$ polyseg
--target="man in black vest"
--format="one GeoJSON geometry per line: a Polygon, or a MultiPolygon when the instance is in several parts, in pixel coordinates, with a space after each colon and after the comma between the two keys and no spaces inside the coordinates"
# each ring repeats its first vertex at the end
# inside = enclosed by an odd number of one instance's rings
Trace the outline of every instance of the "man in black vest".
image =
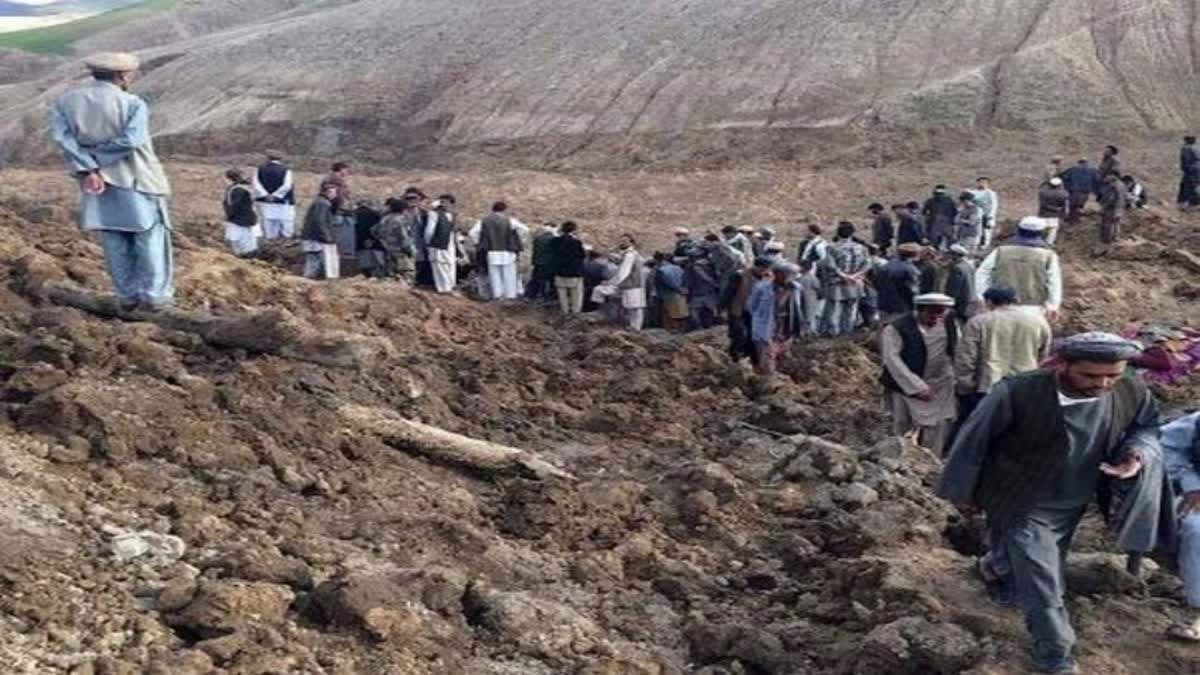
{"type": "Polygon", "coordinates": [[[250,257],[258,250],[258,240],[261,236],[262,232],[257,222],[257,215],[254,209],[254,202],[249,182],[238,169],[230,169],[225,175],[230,184],[226,190],[223,202],[225,217],[225,238],[230,244],[235,255],[239,257],[250,257]]]}
{"type": "Polygon", "coordinates": [[[263,236],[267,239],[290,238],[294,235],[295,197],[292,172],[282,163],[282,154],[277,151],[269,150],[265,153],[268,161],[257,168],[253,184],[255,199],[260,205],[262,220],[263,236]]]}
{"type": "Polygon", "coordinates": [[[953,365],[958,335],[956,322],[946,319],[954,305],[954,299],[941,294],[931,293],[915,297],[916,312],[901,317],[884,328],[880,335],[881,355],[884,367],[881,377],[889,409],[892,413],[896,435],[916,434],[919,443],[940,457],[949,425],[955,416],[955,383],[953,365]]]}
{"type": "Polygon", "coordinates": [[[455,215],[452,210],[456,202],[454,195],[444,194],[434,201],[428,215],[423,237],[426,247],[426,256],[429,266],[432,283],[438,294],[452,293],[456,285],[457,243],[455,235],[455,215]]]}
{"type": "Polygon", "coordinates": [[[1141,352],[1139,345],[1107,333],[1089,333],[1065,339],[1058,348],[1059,365],[1007,378],[994,387],[960,429],[941,478],[938,493],[967,512],[980,508],[987,513],[995,556],[978,567],[986,581],[1010,576],[1033,640],[1032,657],[1036,672],[1062,674],[1079,672],[1071,653],[1076,638],[1065,606],[1064,569],[1072,536],[1090,502],[1113,488],[1124,492],[1119,511],[1108,519],[1125,551],[1146,552],[1174,535],[1171,489],[1166,481],[1157,434],[1158,406],[1141,380],[1125,374],[1127,361],[1141,352]]]}

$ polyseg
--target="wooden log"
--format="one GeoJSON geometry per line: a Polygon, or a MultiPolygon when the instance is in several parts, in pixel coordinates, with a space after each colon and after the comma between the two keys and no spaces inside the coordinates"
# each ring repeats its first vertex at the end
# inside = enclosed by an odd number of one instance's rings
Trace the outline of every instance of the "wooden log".
{"type": "Polygon", "coordinates": [[[355,405],[344,405],[337,409],[342,418],[358,432],[376,435],[388,445],[404,452],[424,457],[435,462],[468,468],[486,474],[517,475],[545,480],[553,478],[557,479],[576,480],[573,476],[529,451],[468,437],[426,424],[406,419],[384,409],[355,405]]]}
{"type": "Polygon", "coordinates": [[[364,368],[372,366],[392,355],[394,349],[385,338],[364,336],[338,331],[318,331],[286,310],[275,308],[235,315],[215,315],[203,312],[166,308],[156,311],[123,308],[113,297],[96,293],[68,283],[51,281],[42,285],[41,294],[53,303],[75,308],[102,317],[129,321],[154,323],[168,329],[197,334],[207,343],[216,347],[244,349],[253,353],[272,354],[285,358],[341,368],[364,368]]]}

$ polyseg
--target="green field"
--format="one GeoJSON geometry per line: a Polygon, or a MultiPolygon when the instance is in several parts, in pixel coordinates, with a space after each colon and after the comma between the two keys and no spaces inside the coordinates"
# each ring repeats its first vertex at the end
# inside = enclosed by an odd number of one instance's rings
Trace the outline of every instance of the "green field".
{"type": "Polygon", "coordinates": [[[145,0],[138,4],[102,13],[80,20],[48,27],[5,33],[0,33],[0,48],[20,49],[32,52],[55,54],[67,54],[72,44],[80,39],[117,26],[125,22],[169,10],[181,2],[181,0],[145,0]]]}

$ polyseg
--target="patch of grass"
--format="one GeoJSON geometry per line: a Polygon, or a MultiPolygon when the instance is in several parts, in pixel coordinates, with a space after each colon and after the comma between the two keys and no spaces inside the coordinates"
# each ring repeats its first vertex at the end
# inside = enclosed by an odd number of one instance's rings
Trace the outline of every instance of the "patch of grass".
{"type": "Polygon", "coordinates": [[[145,0],[138,4],[105,12],[79,20],[53,26],[6,33],[0,33],[0,47],[24,50],[37,53],[58,54],[66,54],[73,43],[81,39],[132,20],[167,11],[179,4],[182,0],[145,0]]]}

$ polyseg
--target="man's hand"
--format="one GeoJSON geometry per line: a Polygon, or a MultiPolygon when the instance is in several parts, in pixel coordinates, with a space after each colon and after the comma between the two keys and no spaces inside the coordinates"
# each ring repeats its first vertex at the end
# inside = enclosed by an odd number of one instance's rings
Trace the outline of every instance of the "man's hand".
{"type": "Polygon", "coordinates": [[[96,195],[102,194],[105,190],[105,182],[97,172],[88,173],[83,179],[81,189],[86,193],[96,195]]]}
{"type": "Polygon", "coordinates": [[[1183,516],[1195,513],[1200,513],[1200,490],[1191,491],[1183,493],[1181,502],[1179,507],[1180,515],[1183,516]]]}
{"type": "Polygon", "coordinates": [[[1127,479],[1135,477],[1141,470],[1143,466],[1142,454],[1138,451],[1132,450],[1125,457],[1121,463],[1114,465],[1107,463],[1101,463],[1100,468],[1101,472],[1110,477],[1121,479],[1127,479]]]}
{"type": "Polygon", "coordinates": [[[931,389],[927,388],[912,395],[912,398],[922,401],[926,402],[931,401],[933,397],[933,393],[931,389]]]}

